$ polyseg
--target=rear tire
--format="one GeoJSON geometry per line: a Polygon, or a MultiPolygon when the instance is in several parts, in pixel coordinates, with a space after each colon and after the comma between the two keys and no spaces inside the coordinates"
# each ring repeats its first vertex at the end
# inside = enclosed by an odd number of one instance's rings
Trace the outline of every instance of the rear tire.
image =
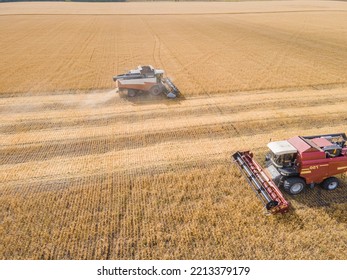
{"type": "Polygon", "coordinates": [[[130,97],[135,97],[137,93],[137,91],[133,89],[128,89],[128,91],[127,95],[130,97]]]}
{"type": "Polygon", "coordinates": [[[283,187],[286,192],[292,195],[296,195],[302,192],[306,184],[304,180],[302,178],[294,177],[288,177],[284,182],[283,187]]]}
{"type": "Polygon", "coordinates": [[[150,93],[155,96],[157,96],[163,92],[162,87],[158,86],[160,85],[156,85],[154,86],[150,89],[150,93]]]}
{"type": "Polygon", "coordinates": [[[335,177],[330,177],[326,179],[322,182],[321,186],[325,189],[328,190],[335,190],[339,185],[340,184],[339,180],[335,177]]]}

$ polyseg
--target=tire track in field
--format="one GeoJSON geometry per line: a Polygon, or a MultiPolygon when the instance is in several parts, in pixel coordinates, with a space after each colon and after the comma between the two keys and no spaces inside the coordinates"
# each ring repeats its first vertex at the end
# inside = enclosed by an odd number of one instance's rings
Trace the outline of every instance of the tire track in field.
{"type": "MultiPolygon", "coordinates": [[[[132,160],[141,165],[145,158],[137,154],[138,149],[145,151],[155,150],[156,146],[180,147],[182,143],[205,141],[211,139],[212,149],[215,142],[238,139],[242,140],[242,146],[247,147],[249,138],[261,134],[276,135],[276,132],[288,128],[292,131],[328,127],[332,122],[336,126],[343,125],[347,119],[343,88],[331,91],[327,90],[306,92],[294,92],[290,98],[285,102],[286,109],[277,108],[276,104],[283,102],[283,97],[277,93],[247,93],[231,96],[220,96],[188,99],[179,104],[168,107],[163,104],[147,104],[135,108],[130,102],[115,103],[115,111],[108,116],[103,115],[104,109],[109,109],[108,104],[95,108],[89,108],[71,109],[76,115],[75,120],[61,108],[61,118],[52,118],[52,123],[46,122],[49,110],[29,112],[28,117],[32,114],[42,114],[43,119],[37,121],[31,120],[30,126],[23,130],[19,123],[4,123],[0,127],[2,144],[0,148],[0,164],[5,170],[9,167],[16,165],[20,168],[22,164],[47,162],[51,165],[53,160],[62,161],[68,159],[72,162],[83,161],[87,157],[105,157],[122,152],[135,156],[132,160]],[[90,114],[94,115],[94,111],[100,113],[99,119],[90,119],[90,114]],[[331,100],[332,93],[336,99],[331,100]],[[226,100],[235,102],[230,104],[226,100]],[[167,116],[170,116],[169,122],[167,116]]],[[[185,150],[178,150],[179,154],[184,154],[185,150]]],[[[153,160],[160,155],[155,152],[153,160]]],[[[11,103],[11,98],[3,104],[11,103]]],[[[22,98],[14,98],[18,103],[22,98]]],[[[171,162],[172,158],[168,157],[167,162],[171,162]]]]}
{"type": "MultiPolygon", "coordinates": [[[[144,118],[148,121],[166,117],[167,112],[159,110],[157,111],[144,112],[135,116],[133,112],[125,112],[121,114],[117,113],[111,113],[92,115],[87,121],[84,116],[69,119],[37,120],[30,120],[0,125],[0,134],[14,134],[20,132],[44,130],[52,129],[56,130],[74,126],[75,127],[96,127],[127,122],[131,119],[131,122],[140,122],[144,118]]],[[[233,113],[242,112],[246,110],[250,111],[254,111],[274,108],[283,99],[279,98],[276,100],[271,100],[263,102],[251,102],[246,105],[242,106],[238,104],[226,104],[215,102],[221,112],[229,114],[233,113]]],[[[323,102],[330,105],[335,104],[339,104],[345,101],[345,96],[340,97],[335,95],[333,100],[330,96],[325,96],[303,102],[295,97],[291,97],[287,98],[285,104],[287,108],[305,108],[318,106],[323,102]]],[[[33,107],[25,110],[25,112],[34,112],[64,110],[69,110],[78,109],[80,106],[76,104],[64,104],[56,102],[39,105],[33,107]]],[[[180,109],[170,113],[170,117],[187,117],[198,113],[201,116],[211,114],[210,106],[202,105],[180,109]]],[[[1,114],[20,114],[23,105],[11,106],[1,110],[1,114]]],[[[114,106],[114,102],[108,102],[103,104],[101,108],[110,107],[114,106]]]]}
{"type": "MultiPolygon", "coordinates": [[[[130,185],[134,186],[134,181],[131,179],[126,179],[130,173],[127,175],[122,171],[112,171],[99,174],[87,175],[89,174],[83,174],[71,178],[59,179],[50,178],[46,180],[40,180],[29,182],[22,182],[10,183],[4,188],[0,188],[0,196],[9,196],[13,195],[25,197],[31,195],[56,192],[61,191],[65,192],[80,188],[91,187],[99,180],[103,181],[112,180],[112,185],[116,185],[118,181],[129,181],[130,185]]],[[[347,197],[346,182],[342,180],[342,186],[334,192],[328,192],[317,188],[314,190],[308,190],[301,195],[302,196],[294,197],[290,196],[299,207],[303,207],[304,202],[308,202],[310,207],[317,207],[326,206],[333,203],[345,203],[347,197]]],[[[197,163],[192,161],[183,164],[174,165],[173,172],[187,172],[190,170],[202,169],[202,173],[207,173],[207,171],[220,166],[226,167],[226,163],[224,158],[212,158],[207,162],[201,162],[197,163]]],[[[157,170],[150,167],[146,169],[146,168],[137,169],[136,173],[140,180],[144,177],[151,177],[162,174],[162,170],[157,170]]],[[[126,207],[130,192],[126,195],[128,198],[124,199],[121,208],[126,207]]],[[[261,153],[261,148],[257,148],[252,151],[256,153],[261,153]]],[[[119,218],[121,221],[123,216],[119,218]]],[[[231,168],[237,168],[233,166],[231,168]]]]}
{"type": "Polygon", "coordinates": [[[76,139],[57,141],[40,142],[21,145],[16,145],[8,147],[0,148],[0,164],[15,164],[34,161],[43,161],[58,157],[79,157],[88,155],[105,154],[112,151],[118,151],[154,146],[161,143],[168,142],[195,140],[213,137],[213,139],[240,137],[246,138],[259,133],[274,133],[276,129],[288,126],[292,128],[307,128],[327,126],[331,123],[338,125],[347,122],[347,116],[340,118],[338,114],[332,114],[327,117],[321,117],[317,114],[306,117],[305,123],[302,123],[302,117],[277,117],[271,125],[271,119],[243,121],[239,122],[228,122],[205,125],[198,125],[180,128],[173,130],[161,130],[147,133],[143,135],[136,134],[125,136],[113,136],[83,137],[76,139]],[[136,148],[133,146],[136,142],[136,148]]]}
{"type": "Polygon", "coordinates": [[[201,125],[209,125],[231,123],[245,123],[257,120],[275,120],[283,117],[288,119],[300,117],[309,119],[311,115],[316,120],[324,119],[324,114],[338,116],[342,116],[336,119],[343,119],[346,106],[345,102],[337,104],[325,104],[318,106],[305,108],[305,111],[300,108],[293,108],[264,110],[246,111],[233,113],[233,112],[222,114],[213,107],[210,114],[203,115],[195,114],[189,117],[182,119],[180,117],[172,118],[168,121],[167,117],[161,118],[157,118],[147,122],[145,118],[143,122],[131,122],[131,116],[128,122],[112,125],[108,125],[97,127],[67,127],[64,129],[21,132],[17,134],[4,134],[0,140],[0,145],[5,146],[33,144],[37,142],[44,143],[50,143],[56,141],[62,141],[71,140],[82,137],[83,138],[91,137],[95,138],[111,136],[118,137],[122,135],[130,136],[134,134],[143,135],[147,133],[162,131],[175,130],[183,128],[190,128],[201,125]]]}

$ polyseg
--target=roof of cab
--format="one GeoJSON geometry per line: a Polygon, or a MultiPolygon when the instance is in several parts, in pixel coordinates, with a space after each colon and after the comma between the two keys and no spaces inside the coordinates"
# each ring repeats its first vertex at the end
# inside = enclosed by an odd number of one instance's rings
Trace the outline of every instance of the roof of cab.
{"type": "Polygon", "coordinates": [[[281,141],[271,142],[267,144],[268,148],[276,155],[281,155],[286,154],[297,153],[297,149],[291,144],[288,141],[284,140],[285,141],[281,141]]]}

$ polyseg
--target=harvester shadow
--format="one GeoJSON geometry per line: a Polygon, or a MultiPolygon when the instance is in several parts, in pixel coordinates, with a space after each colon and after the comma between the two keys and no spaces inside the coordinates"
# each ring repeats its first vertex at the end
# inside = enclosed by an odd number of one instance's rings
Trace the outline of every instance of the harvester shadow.
{"type": "Polygon", "coordinates": [[[291,201],[293,210],[307,208],[318,208],[324,210],[329,216],[333,218],[337,221],[343,223],[347,223],[347,215],[342,215],[335,209],[344,207],[342,206],[347,204],[347,185],[346,180],[341,180],[341,185],[337,190],[330,191],[323,189],[319,186],[317,186],[313,189],[308,189],[303,193],[299,195],[295,196],[290,196],[289,201],[291,201]]]}
{"type": "Polygon", "coordinates": [[[181,104],[182,101],[186,99],[182,94],[178,97],[174,99],[170,99],[163,95],[154,96],[148,93],[142,93],[137,95],[133,97],[129,97],[127,94],[119,93],[120,98],[121,98],[134,105],[138,106],[152,104],[164,104],[170,106],[170,105],[174,105],[181,104]]]}

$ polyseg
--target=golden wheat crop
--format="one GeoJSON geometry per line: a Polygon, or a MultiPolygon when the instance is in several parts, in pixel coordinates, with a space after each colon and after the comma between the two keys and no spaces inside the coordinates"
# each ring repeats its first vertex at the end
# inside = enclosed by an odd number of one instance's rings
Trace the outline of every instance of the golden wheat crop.
{"type": "MultiPolygon", "coordinates": [[[[122,11],[129,5],[110,5],[119,9],[108,9],[110,14],[102,15],[106,10],[90,8],[83,4],[82,15],[73,10],[60,7],[69,7],[69,3],[56,3],[57,9],[38,8],[34,9],[38,5],[27,4],[19,5],[16,15],[12,15],[14,4],[5,4],[0,20],[0,54],[0,92],[28,92],[82,89],[109,88],[113,87],[112,75],[123,72],[140,64],[151,64],[166,70],[184,93],[189,95],[217,93],[225,93],[234,91],[277,88],[292,88],[315,85],[344,83],[347,79],[346,63],[347,59],[346,44],[346,4],[324,2],[317,6],[310,4],[300,12],[295,4],[281,6],[280,1],[277,8],[272,8],[273,12],[265,13],[272,7],[259,2],[259,12],[249,12],[255,9],[254,4],[240,3],[246,7],[233,10],[233,3],[219,3],[213,10],[210,3],[206,3],[205,13],[195,11],[195,3],[182,3],[187,11],[192,10],[194,14],[188,15],[181,14],[161,15],[167,11],[175,12],[172,5],[178,9],[177,3],[160,3],[156,15],[146,15],[146,9],[141,6],[151,7],[152,3],[126,3],[139,8],[127,8],[135,15],[124,15],[122,11]],[[27,5],[32,6],[31,12],[26,9],[27,5]],[[209,13],[211,9],[219,14],[209,13]],[[5,9],[9,5],[12,9],[5,9]],[[329,11],[334,8],[341,9],[329,11]]],[[[80,7],[80,3],[70,3],[74,7],[80,7]]],[[[109,7],[104,5],[96,4],[100,7],[109,7]]]]}
{"type": "Polygon", "coordinates": [[[275,2],[273,8],[269,4],[223,3],[212,11],[210,3],[202,4],[188,16],[187,7],[193,9],[197,3],[185,3],[181,6],[163,2],[155,12],[154,3],[133,3],[128,15],[124,4],[99,4],[92,11],[86,3],[56,3],[59,14],[53,16],[44,3],[24,3],[6,4],[0,11],[0,138],[0,259],[346,259],[347,227],[347,179],[342,176],[342,187],[330,193],[318,187],[296,197],[286,196],[294,208],[286,215],[264,216],[262,207],[229,157],[237,150],[252,150],[262,163],[268,141],[285,139],[293,136],[347,131],[347,68],[346,3],[320,2],[311,7],[308,3],[295,2],[283,4],[275,2]],[[183,97],[176,100],[145,97],[130,98],[119,95],[113,88],[112,75],[146,62],[165,69],[182,91],[183,97]],[[147,7],[143,15],[132,15],[137,4],[139,8],[147,7]],[[156,15],[144,15],[151,10],[156,15]]]}

